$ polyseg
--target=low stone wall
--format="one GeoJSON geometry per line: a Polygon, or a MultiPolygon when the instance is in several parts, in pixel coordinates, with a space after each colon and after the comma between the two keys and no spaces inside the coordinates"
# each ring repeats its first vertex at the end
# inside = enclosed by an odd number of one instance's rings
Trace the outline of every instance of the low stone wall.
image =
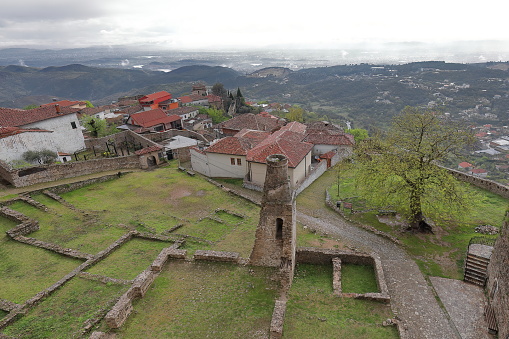
{"type": "MultiPolygon", "coordinates": [[[[75,250],[69,248],[65,248],[59,245],[38,240],[34,238],[26,237],[22,235],[17,235],[11,238],[17,241],[23,243],[36,247],[46,249],[65,256],[77,259],[82,259],[87,260],[93,258],[93,255],[85,253],[75,250]]],[[[29,233],[33,232],[31,229],[29,233]]]]}
{"type": "MultiPolygon", "coordinates": [[[[149,268],[140,273],[134,280],[132,285],[118,300],[109,312],[105,315],[105,321],[108,326],[113,329],[121,327],[125,322],[127,320],[133,309],[132,303],[135,298],[143,298],[145,294],[153,282],[160,272],[165,262],[176,253],[181,254],[183,253],[178,251],[177,247],[180,246],[180,242],[164,249],[159,254],[149,268]]],[[[182,255],[185,257],[186,250],[182,255]]]]}
{"type": "Polygon", "coordinates": [[[207,250],[196,250],[194,256],[193,255],[194,260],[200,260],[220,262],[231,262],[238,263],[240,258],[239,253],[235,252],[226,252],[207,250]]]}
{"type": "Polygon", "coordinates": [[[19,169],[10,169],[10,175],[5,179],[16,187],[24,187],[40,183],[53,181],[57,179],[63,179],[76,177],[104,171],[128,169],[135,169],[140,168],[140,163],[137,155],[131,155],[122,157],[98,159],[75,162],[69,162],[64,164],[44,165],[29,168],[19,169]]]}
{"type": "Polygon", "coordinates": [[[147,134],[143,135],[147,138],[155,142],[160,142],[164,140],[169,139],[177,135],[195,139],[201,141],[205,143],[209,142],[208,141],[204,136],[199,133],[193,131],[187,130],[169,130],[161,132],[147,134]]]}
{"type": "Polygon", "coordinates": [[[10,220],[21,223],[6,232],[9,237],[13,239],[19,236],[23,236],[39,230],[39,225],[38,221],[30,218],[19,212],[9,209],[8,207],[2,206],[0,209],[0,215],[10,220]]]}
{"type": "Polygon", "coordinates": [[[488,269],[487,294],[490,304],[493,308],[498,326],[498,338],[509,338],[509,250],[509,213],[506,213],[506,219],[502,227],[500,235],[495,242],[488,269]]]}
{"type": "Polygon", "coordinates": [[[336,257],[332,259],[333,269],[333,292],[335,295],[339,295],[342,293],[341,278],[341,270],[342,264],[341,259],[336,257]]]}
{"type": "Polygon", "coordinates": [[[272,317],[270,328],[270,339],[278,339],[282,337],[284,321],[286,310],[286,300],[276,300],[273,312],[272,317]]]}
{"type": "Polygon", "coordinates": [[[341,250],[301,247],[296,249],[296,259],[297,263],[304,263],[322,265],[328,265],[332,264],[333,258],[340,258],[343,263],[348,263],[360,265],[366,265],[375,266],[375,261],[373,257],[367,254],[356,253],[351,251],[347,251],[341,250]]]}
{"type": "Polygon", "coordinates": [[[443,167],[441,167],[446,169],[451,174],[459,180],[466,182],[499,195],[505,198],[509,198],[509,186],[503,185],[494,181],[488,179],[482,178],[475,176],[456,170],[443,167]]]}
{"type": "Polygon", "coordinates": [[[110,328],[114,329],[118,328],[122,326],[129,316],[133,309],[132,302],[133,299],[125,293],[121,296],[117,302],[113,307],[108,313],[105,318],[106,323],[110,328]]]}

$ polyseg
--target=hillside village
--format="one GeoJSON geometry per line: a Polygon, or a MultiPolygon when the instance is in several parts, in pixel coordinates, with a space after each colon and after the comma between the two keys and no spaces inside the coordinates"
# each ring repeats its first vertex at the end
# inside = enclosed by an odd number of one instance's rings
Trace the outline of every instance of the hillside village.
{"type": "MultiPolygon", "coordinates": [[[[41,177],[41,172],[49,173],[48,168],[61,168],[74,162],[73,169],[64,174],[57,169],[54,177],[82,175],[78,163],[94,160],[98,162],[134,155],[139,156],[139,167],[146,168],[158,165],[167,160],[177,159],[188,165],[189,169],[210,177],[243,179],[246,187],[261,191],[265,174],[264,165],[266,156],[275,152],[286,155],[290,160],[290,174],[293,187],[298,188],[319,167],[328,168],[353,152],[354,138],[337,125],[323,121],[305,123],[293,122],[267,112],[238,114],[232,113],[228,120],[214,124],[211,117],[199,111],[204,108],[222,109],[223,103],[220,97],[212,94],[203,84],[194,85],[190,95],[173,98],[170,93],[163,91],[135,97],[122,98],[110,105],[95,107],[86,107],[86,102],[63,100],[50,103],[28,110],[0,108],[0,158],[4,182],[17,186],[15,177],[23,177],[24,185],[39,181],[52,181],[52,175],[41,177]],[[27,152],[39,152],[52,151],[58,164],[46,163],[40,157],[30,163],[26,158],[27,152]],[[94,129],[101,121],[116,128],[117,133],[101,138],[94,129]],[[84,117],[89,119],[89,131],[80,125],[84,117]]],[[[289,106],[265,104],[259,108],[272,111],[276,108],[284,111],[289,106]]],[[[99,170],[103,167],[98,165],[95,170],[99,170]]],[[[118,164],[118,170],[124,165],[118,164]]]]}
{"type": "MultiPolygon", "coordinates": [[[[256,113],[238,114],[230,112],[229,120],[216,124],[208,114],[200,114],[200,109],[213,108],[219,110],[224,108],[223,98],[211,93],[211,88],[199,83],[193,86],[190,94],[175,98],[169,93],[164,91],[131,97],[123,97],[109,105],[90,107],[83,101],[62,100],[44,104],[39,107],[25,110],[0,107],[0,157],[3,173],[36,165],[42,169],[40,157],[28,162],[22,157],[27,151],[40,152],[45,150],[55,154],[53,161],[60,163],[96,158],[100,149],[100,157],[124,156],[129,152],[129,147],[119,146],[117,151],[105,143],[93,148],[94,157],[90,153],[95,135],[80,125],[84,117],[99,120],[111,127],[112,131],[131,133],[132,138],[149,139],[145,145],[140,141],[130,150],[134,153],[144,147],[158,150],[150,157],[152,164],[158,164],[159,160],[177,158],[191,165],[195,171],[211,177],[227,177],[245,179],[245,184],[259,190],[262,178],[257,178],[257,164],[263,162],[261,148],[274,148],[285,154],[292,154],[292,170],[297,170],[293,184],[298,185],[309,173],[316,162],[325,161],[331,166],[334,152],[338,155],[334,162],[352,152],[353,138],[337,125],[326,122],[291,123],[280,117],[292,107],[288,104],[270,103],[259,104],[248,102],[256,113]],[[172,134],[168,137],[155,136],[162,133],[172,134]],[[289,140],[302,141],[301,147],[289,140]],[[305,152],[309,143],[313,145],[309,152],[305,152]]],[[[498,126],[494,123],[471,127],[479,141],[469,155],[444,165],[473,175],[494,180],[503,184],[509,182],[509,127],[498,126]]],[[[393,74],[384,69],[378,67],[374,72],[381,76],[393,74]]],[[[1,176],[5,182],[13,184],[12,175],[5,174],[1,176]]],[[[146,167],[150,165],[140,163],[140,167],[146,167]]]]}

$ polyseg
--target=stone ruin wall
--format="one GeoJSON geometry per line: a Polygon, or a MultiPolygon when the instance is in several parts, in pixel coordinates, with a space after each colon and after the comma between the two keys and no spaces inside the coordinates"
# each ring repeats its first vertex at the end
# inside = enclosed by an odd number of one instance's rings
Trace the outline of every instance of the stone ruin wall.
{"type": "Polygon", "coordinates": [[[505,198],[509,198],[509,187],[498,183],[494,181],[467,174],[463,172],[443,167],[451,174],[459,180],[469,183],[475,186],[486,190],[499,195],[505,198]]]}
{"type": "Polygon", "coordinates": [[[502,228],[500,236],[496,240],[488,269],[487,295],[490,303],[494,310],[496,316],[498,327],[498,338],[509,338],[509,213],[507,213],[505,222],[502,228]]]}
{"type": "Polygon", "coordinates": [[[92,160],[75,162],[70,162],[62,164],[46,165],[31,167],[39,170],[29,174],[23,175],[27,169],[11,169],[3,168],[0,163],[0,174],[15,187],[24,187],[40,183],[54,181],[56,178],[61,179],[71,178],[105,171],[129,169],[135,169],[140,168],[140,163],[137,155],[132,155],[123,157],[96,159],[92,160]]]}

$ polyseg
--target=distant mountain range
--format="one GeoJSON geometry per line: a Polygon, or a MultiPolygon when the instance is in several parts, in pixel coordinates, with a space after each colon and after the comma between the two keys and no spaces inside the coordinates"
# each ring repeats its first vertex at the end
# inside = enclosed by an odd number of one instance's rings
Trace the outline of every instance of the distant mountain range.
{"type": "Polygon", "coordinates": [[[0,66],[0,107],[23,107],[29,104],[45,104],[55,97],[60,99],[89,100],[96,104],[106,104],[121,96],[152,93],[161,90],[167,90],[176,97],[190,92],[192,83],[201,82],[210,85],[220,81],[226,88],[236,90],[239,86],[247,99],[298,104],[309,110],[336,120],[349,120],[359,127],[371,126],[386,122],[406,105],[445,106],[445,111],[455,116],[479,122],[495,122],[502,125],[509,125],[509,112],[508,64],[495,62],[471,64],[450,63],[434,61],[410,63],[399,65],[375,65],[365,64],[307,68],[296,70],[283,67],[268,67],[246,74],[227,67],[202,65],[184,66],[168,72],[139,69],[101,68],[75,64],[38,68],[22,66],[0,66]]]}

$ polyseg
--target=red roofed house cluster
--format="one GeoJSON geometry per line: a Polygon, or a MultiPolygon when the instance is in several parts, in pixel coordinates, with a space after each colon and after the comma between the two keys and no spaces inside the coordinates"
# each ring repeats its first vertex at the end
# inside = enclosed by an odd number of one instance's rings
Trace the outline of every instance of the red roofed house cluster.
{"type": "Polygon", "coordinates": [[[292,187],[296,188],[306,179],[312,170],[312,165],[320,161],[320,155],[327,154],[327,163],[331,165],[330,160],[336,155],[336,160],[352,153],[354,143],[353,136],[345,133],[339,128],[331,124],[324,122],[306,125],[298,122],[287,123],[283,120],[265,113],[266,114],[243,114],[218,125],[227,136],[204,149],[191,148],[191,161],[193,170],[210,177],[242,178],[246,187],[261,189],[265,180],[267,156],[274,154],[283,154],[288,158],[289,176],[292,187]]]}

